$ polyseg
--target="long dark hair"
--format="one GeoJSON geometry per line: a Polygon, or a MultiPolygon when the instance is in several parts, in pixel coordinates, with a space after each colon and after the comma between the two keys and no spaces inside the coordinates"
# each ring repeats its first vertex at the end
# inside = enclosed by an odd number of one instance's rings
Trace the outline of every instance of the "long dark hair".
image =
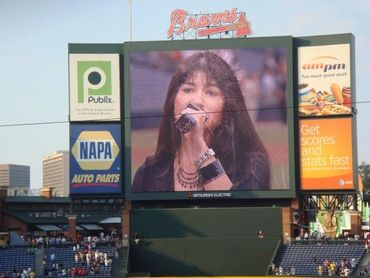
{"type": "MultiPolygon", "coordinates": [[[[181,142],[181,137],[180,133],[174,124],[174,101],[179,88],[187,79],[192,77],[195,72],[204,72],[208,79],[213,79],[224,94],[224,106],[223,111],[216,111],[213,113],[223,113],[222,120],[219,126],[213,131],[214,137],[209,147],[214,149],[217,156],[220,160],[226,172],[233,183],[234,189],[241,187],[249,187],[249,185],[244,183],[250,181],[250,178],[242,180],[240,177],[257,177],[261,176],[260,180],[255,181],[256,185],[251,185],[257,189],[269,187],[270,174],[268,154],[259,137],[253,125],[248,113],[237,77],[229,64],[224,61],[221,57],[209,51],[200,51],[187,58],[183,63],[179,65],[169,84],[160,125],[157,147],[156,151],[147,161],[148,165],[153,165],[167,161],[173,162],[178,148],[181,142]],[[260,174],[256,173],[260,170],[260,174]]],[[[158,176],[166,175],[168,172],[158,173],[158,176]]]]}

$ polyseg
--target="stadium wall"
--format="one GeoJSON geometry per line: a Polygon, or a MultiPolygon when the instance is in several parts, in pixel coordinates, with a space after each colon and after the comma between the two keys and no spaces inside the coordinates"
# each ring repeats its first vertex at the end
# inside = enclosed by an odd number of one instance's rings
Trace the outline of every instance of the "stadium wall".
{"type": "Polygon", "coordinates": [[[282,208],[247,208],[222,208],[160,209],[133,209],[131,213],[131,234],[135,236],[136,241],[132,241],[130,252],[130,272],[148,273],[159,276],[168,275],[264,275],[270,263],[282,235],[282,208]],[[264,232],[264,238],[258,238],[257,234],[260,229],[264,232]]]}

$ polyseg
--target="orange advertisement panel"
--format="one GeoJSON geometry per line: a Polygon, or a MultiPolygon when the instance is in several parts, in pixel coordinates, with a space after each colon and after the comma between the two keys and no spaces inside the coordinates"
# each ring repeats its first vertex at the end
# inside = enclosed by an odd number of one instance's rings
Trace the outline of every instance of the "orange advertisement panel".
{"type": "Polygon", "coordinates": [[[352,136],[351,132],[352,118],[328,118],[326,119],[300,119],[300,139],[301,171],[301,186],[302,190],[346,190],[353,189],[353,172],[352,149],[352,136]]]}

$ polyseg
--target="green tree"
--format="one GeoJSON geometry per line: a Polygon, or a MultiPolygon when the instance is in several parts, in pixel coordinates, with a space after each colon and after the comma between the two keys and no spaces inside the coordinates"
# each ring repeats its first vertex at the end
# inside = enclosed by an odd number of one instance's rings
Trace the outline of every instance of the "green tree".
{"type": "Polygon", "coordinates": [[[363,185],[364,190],[370,190],[370,164],[366,164],[365,162],[362,162],[360,166],[358,167],[359,171],[359,173],[362,179],[363,185]]]}

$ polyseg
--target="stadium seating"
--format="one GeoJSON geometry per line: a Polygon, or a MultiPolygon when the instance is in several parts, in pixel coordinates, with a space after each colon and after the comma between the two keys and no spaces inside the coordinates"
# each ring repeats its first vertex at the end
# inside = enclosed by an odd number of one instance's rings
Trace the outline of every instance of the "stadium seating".
{"type": "Polygon", "coordinates": [[[276,267],[282,267],[284,271],[288,271],[293,267],[295,270],[295,275],[318,275],[318,266],[322,265],[324,270],[323,274],[326,276],[327,272],[323,265],[324,260],[326,259],[330,262],[334,261],[337,266],[340,266],[341,261],[344,259],[351,261],[350,274],[353,274],[358,264],[365,253],[364,245],[360,242],[346,242],[334,241],[330,242],[312,241],[306,242],[300,241],[298,242],[294,242],[290,245],[284,245],[280,247],[276,258],[274,261],[276,267]]]}
{"type": "MultiPolygon", "coordinates": [[[[54,263],[62,264],[65,269],[69,270],[73,267],[81,269],[85,269],[87,273],[87,277],[97,277],[95,278],[111,277],[111,273],[112,267],[108,266],[100,265],[99,269],[99,273],[90,276],[90,267],[85,263],[80,261],[77,263],[75,263],[74,258],[76,251],[73,250],[73,246],[69,245],[70,246],[53,246],[45,249],[44,254],[47,263],[46,266],[49,270],[52,269],[53,262],[50,260],[51,254],[55,253],[55,259],[54,263]]],[[[100,252],[106,253],[109,258],[114,258],[114,248],[110,246],[104,245],[98,245],[96,249],[100,252]]],[[[52,271],[52,277],[58,277],[58,271],[52,271]]]]}
{"type": "Polygon", "coordinates": [[[0,273],[6,273],[8,274],[13,273],[14,270],[21,270],[30,268],[34,270],[35,268],[35,264],[34,255],[27,254],[27,248],[23,246],[21,247],[9,247],[1,249],[0,250],[0,273]]]}
{"type": "Polygon", "coordinates": [[[370,270],[370,265],[369,263],[366,267],[366,270],[369,276],[370,270]]]}

